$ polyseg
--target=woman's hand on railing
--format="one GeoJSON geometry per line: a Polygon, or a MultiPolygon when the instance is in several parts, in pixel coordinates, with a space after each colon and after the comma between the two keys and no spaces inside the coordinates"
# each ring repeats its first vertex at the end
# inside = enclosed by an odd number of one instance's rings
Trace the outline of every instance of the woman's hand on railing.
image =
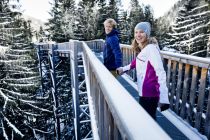
{"type": "Polygon", "coordinates": [[[116,69],[116,73],[119,75],[122,75],[124,73],[123,68],[124,67],[120,67],[116,69]]]}

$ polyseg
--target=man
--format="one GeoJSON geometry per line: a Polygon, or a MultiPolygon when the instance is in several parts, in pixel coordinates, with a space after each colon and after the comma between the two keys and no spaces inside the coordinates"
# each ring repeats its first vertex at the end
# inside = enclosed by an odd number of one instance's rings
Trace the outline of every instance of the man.
{"type": "Polygon", "coordinates": [[[122,66],[122,54],[120,48],[118,34],[120,33],[115,29],[116,27],[116,21],[114,19],[108,18],[110,19],[105,20],[104,25],[106,36],[106,38],[103,52],[104,64],[107,69],[116,77],[117,76],[116,69],[122,66]]]}

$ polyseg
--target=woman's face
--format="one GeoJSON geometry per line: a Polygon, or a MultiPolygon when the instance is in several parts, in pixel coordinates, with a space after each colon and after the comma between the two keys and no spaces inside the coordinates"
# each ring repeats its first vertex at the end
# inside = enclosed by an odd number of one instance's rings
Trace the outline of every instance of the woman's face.
{"type": "Polygon", "coordinates": [[[112,30],[113,28],[111,24],[109,23],[105,23],[104,26],[106,35],[107,34],[109,34],[112,30]]]}
{"type": "Polygon", "coordinates": [[[134,33],[134,37],[136,41],[138,44],[142,44],[146,42],[147,41],[147,37],[146,33],[142,30],[140,29],[136,29],[134,33]]]}

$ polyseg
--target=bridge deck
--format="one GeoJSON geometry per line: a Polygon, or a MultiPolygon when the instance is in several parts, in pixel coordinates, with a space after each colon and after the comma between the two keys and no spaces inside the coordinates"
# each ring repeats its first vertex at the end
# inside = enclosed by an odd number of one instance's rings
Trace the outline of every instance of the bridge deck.
{"type": "MultiPolygon", "coordinates": [[[[188,140],[188,138],[173,124],[161,113],[158,110],[157,113],[157,122],[170,137],[174,140],[188,140]]],[[[135,99],[137,101],[138,101],[138,97],[139,98],[137,90],[133,87],[134,86],[122,77],[118,76],[120,77],[117,77],[118,80],[126,89],[135,99]]],[[[139,131],[141,131],[140,129],[139,131]]]]}

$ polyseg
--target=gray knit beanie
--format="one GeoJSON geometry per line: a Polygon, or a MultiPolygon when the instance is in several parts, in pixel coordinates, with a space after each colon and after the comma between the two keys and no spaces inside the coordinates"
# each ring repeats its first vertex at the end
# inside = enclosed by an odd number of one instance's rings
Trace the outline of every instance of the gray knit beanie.
{"type": "Polygon", "coordinates": [[[151,31],[151,26],[149,22],[142,22],[138,23],[135,27],[135,30],[139,30],[140,29],[144,31],[146,34],[148,39],[150,37],[151,31]]]}

